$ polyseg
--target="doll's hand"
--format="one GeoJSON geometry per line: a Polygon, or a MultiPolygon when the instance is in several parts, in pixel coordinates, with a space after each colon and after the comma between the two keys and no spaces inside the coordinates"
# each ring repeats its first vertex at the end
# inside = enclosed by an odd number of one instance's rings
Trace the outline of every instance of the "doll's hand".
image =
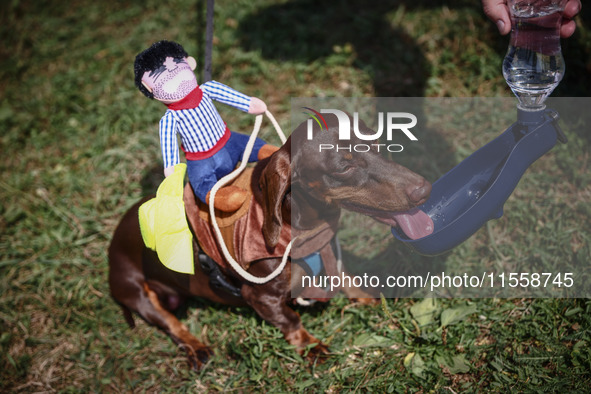
{"type": "Polygon", "coordinates": [[[168,167],[164,169],[164,173],[165,177],[167,177],[174,173],[174,166],[169,166],[171,167],[168,167]]]}
{"type": "Polygon", "coordinates": [[[248,113],[251,114],[257,115],[265,113],[267,111],[267,107],[265,103],[261,100],[255,97],[251,97],[251,99],[248,113]]]}

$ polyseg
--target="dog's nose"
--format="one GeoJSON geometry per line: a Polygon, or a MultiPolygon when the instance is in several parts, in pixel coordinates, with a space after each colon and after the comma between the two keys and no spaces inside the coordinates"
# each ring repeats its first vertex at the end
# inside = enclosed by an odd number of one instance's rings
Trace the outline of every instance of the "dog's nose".
{"type": "Polygon", "coordinates": [[[407,188],[407,194],[409,198],[412,202],[417,204],[424,203],[430,195],[432,187],[430,183],[423,178],[423,183],[418,186],[415,184],[407,188]]]}

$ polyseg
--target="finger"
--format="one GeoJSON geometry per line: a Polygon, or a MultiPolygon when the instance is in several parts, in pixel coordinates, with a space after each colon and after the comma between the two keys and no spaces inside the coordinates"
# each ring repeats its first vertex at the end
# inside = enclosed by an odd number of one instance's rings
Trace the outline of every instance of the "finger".
{"type": "Polygon", "coordinates": [[[572,36],[576,29],[576,24],[574,20],[570,19],[563,19],[563,21],[562,25],[560,29],[560,34],[561,38],[567,38],[571,36],[572,36]]]}
{"type": "Polygon", "coordinates": [[[488,18],[496,24],[499,31],[503,35],[508,34],[511,30],[511,22],[507,5],[505,0],[483,0],[482,2],[484,11],[488,18]]]}
{"type": "Polygon", "coordinates": [[[580,0],[570,0],[566,5],[563,13],[563,17],[567,19],[572,19],[581,11],[582,5],[582,4],[580,0]]]}

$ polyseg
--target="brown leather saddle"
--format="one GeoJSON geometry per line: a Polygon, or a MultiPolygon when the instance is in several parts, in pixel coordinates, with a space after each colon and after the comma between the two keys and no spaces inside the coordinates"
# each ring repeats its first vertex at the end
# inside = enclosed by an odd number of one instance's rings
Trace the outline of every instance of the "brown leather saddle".
{"type": "MultiPolygon", "coordinates": [[[[326,275],[338,275],[337,260],[335,256],[333,241],[335,237],[337,223],[329,224],[307,231],[297,231],[288,224],[284,222],[278,244],[271,248],[266,243],[262,232],[264,216],[263,208],[252,195],[251,184],[252,173],[253,169],[248,167],[230,184],[243,188],[249,192],[249,197],[240,209],[232,213],[226,213],[215,210],[216,220],[221,232],[223,240],[231,255],[246,271],[254,261],[271,258],[277,258],[278,264],[284,254],[288,244],[293,238],[294,242],[290,255],[292,263],[296,263],[303,267],[305,272],[318,271],[326,275]],[[320,255],[322,267],[310,270],[306,263],[307,257],[320,255]]],[[[232,271],[231,266],[221,251],[220,242],[215,234],[208,206],[197,199],[190,185],[186,184],[183,198],[188,222],[200,248],[224,272],[232,271]]],[[[323,289],[307,288],[297,296],[305,298],[320,299],[326,299],[332,295],[323,289]]],[[[227,283],[233,282],[225,278],[227,283]]],[[[209,270],[215,270],[214,266],[209,270]]]]}

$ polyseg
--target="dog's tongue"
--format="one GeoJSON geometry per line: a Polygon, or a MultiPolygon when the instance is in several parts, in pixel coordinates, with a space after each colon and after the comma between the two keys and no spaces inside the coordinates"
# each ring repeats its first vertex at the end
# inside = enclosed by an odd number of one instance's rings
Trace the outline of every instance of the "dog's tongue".
{"type": "Polygon", "coordinates": [[[399,226],[408,238],[415,240],[426,236],[432,233],[434,229],[434,225],[432,219],[425,213],[417,208],[415,208],[409,211],[401,213],[395,213],[393,216],[399,226]]]}

